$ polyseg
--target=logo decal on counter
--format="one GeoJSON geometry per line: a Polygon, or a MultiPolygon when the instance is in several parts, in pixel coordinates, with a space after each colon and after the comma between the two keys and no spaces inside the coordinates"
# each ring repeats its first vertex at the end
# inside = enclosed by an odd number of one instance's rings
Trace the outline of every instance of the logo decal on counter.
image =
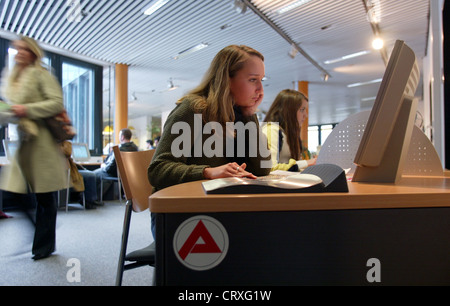
{"type": "Polygon", "coordinates": [[[227,232],[221,223],[217,220],[211,217],[203,215],[199,215],[188,219],[181,224],[177,229],[174,236],[173,245],[174,250],[177,257],[180,262],[187,267],[194,270],[208,270],[218,265],[225,257],[228,250],[229,241],[227,232]]]}

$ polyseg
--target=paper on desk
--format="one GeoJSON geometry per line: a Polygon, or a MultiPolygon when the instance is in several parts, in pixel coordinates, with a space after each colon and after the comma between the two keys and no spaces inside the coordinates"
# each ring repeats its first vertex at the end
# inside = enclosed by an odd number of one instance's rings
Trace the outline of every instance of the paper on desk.
{"type": "Polygon", "coordinates": [[[270,175],[283,176],[289,176],[294,175],[299,173],[300,172],[295,172],[284,170],[275,170],[270,172],[270,175]]]}

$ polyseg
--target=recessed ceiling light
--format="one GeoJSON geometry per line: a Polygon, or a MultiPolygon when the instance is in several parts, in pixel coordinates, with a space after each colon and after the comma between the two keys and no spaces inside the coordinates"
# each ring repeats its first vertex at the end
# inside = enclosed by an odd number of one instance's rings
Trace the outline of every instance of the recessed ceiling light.
{"type": "Polygon", "coordinates": [[[311,1],[312,0],[297,0],[299,1],[294,1],[294,2],[288,5],[284,6],[276,11],[278,14],[282,14],[294,9],[311,1]]]}
{"type": "Polygon", "coordinates": [[[362,98],[361,101],[364,102],[372,101],[376,100],[376,96],[374,96],[372,97],[362,98]]]}
{"type": "Polygon", "coordinates": [[[176,55],[171,58],[175,59],[179,59],[185,56],[200,50],[205,48],[209,46],[209,44],[207,43],[201,43],[197,45],[189,48],[185,50],[180,52],[176,55]]]}
{"type": "Polygon", "coordinates": [[[331,64],[342,61],[352,58],[358,57],[364,55],[368,54],[372,51],[366,50],[364,51],[362,51],[347,55],[334,59],[325,61],[324,64],[331,64]]]}
{"type": "Polygon", "coordinates": [[[365,82],[360,82],[347,85],[348,88],[356,87],[361,86],[377,83],[381,82],[382,80],[382,78],[378,79],[377,79],[365,82]]]}
{"type": "Polygon", "coordinates": [[[153,14],[156,11],[168,2],[170,0],[153,0],[149,6],[144,10],[144,14],[149,15],[153,14]]]}

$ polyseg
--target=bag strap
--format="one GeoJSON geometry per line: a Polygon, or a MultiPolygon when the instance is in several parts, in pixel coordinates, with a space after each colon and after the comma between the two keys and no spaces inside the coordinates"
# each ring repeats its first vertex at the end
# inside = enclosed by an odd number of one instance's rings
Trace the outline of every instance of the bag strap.
{"type": "Polygon", "coordinates": [[[283,133],[281,127],[279,127],[278,132],[279,136],[278,134],[278,150],[277,159],[279,162],[280,158],[280,154],[282,149],[283,143],[283,133]]]}

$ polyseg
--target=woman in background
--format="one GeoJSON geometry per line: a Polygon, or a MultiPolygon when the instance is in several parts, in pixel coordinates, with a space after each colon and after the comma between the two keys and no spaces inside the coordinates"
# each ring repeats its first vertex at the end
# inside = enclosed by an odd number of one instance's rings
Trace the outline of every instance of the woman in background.
{"type": "Polygon", "coordinates": [[[316,158],[307,160],[302,159],[302,155],[303,149],[300,134],[302,124],[307,117],[308,100],[301,92],[290,89],[285,89],[278,94],[265,117],[265,123],[262,128],[263,133],[266,135],[271,153],[272,165],[272,171],[277,170],[299,171],[316,163],[316,158]]]}
{"type": "Polygon", "coordinates": [[[51,255],[55,249],[55,237],[57,206],[56,191],[63,189],[67,186],[67,162],[60,148],[47,128],[43,119],[54,116],[63,110],[63,102],[62,89],[58,81],[40,64],[44,52],[33,39],[23,36],[14,42],[14,47],[17,51],[14,67],[2,86],[3,96],[11,106],[12,113],[19,119],[18,124],[19,140],[20,144],[10,165],[1,169],[0,189],[20,194],[34,193],[37,204],[35,230],[32,252],[34,260],[45,258],[51,255]]]}

